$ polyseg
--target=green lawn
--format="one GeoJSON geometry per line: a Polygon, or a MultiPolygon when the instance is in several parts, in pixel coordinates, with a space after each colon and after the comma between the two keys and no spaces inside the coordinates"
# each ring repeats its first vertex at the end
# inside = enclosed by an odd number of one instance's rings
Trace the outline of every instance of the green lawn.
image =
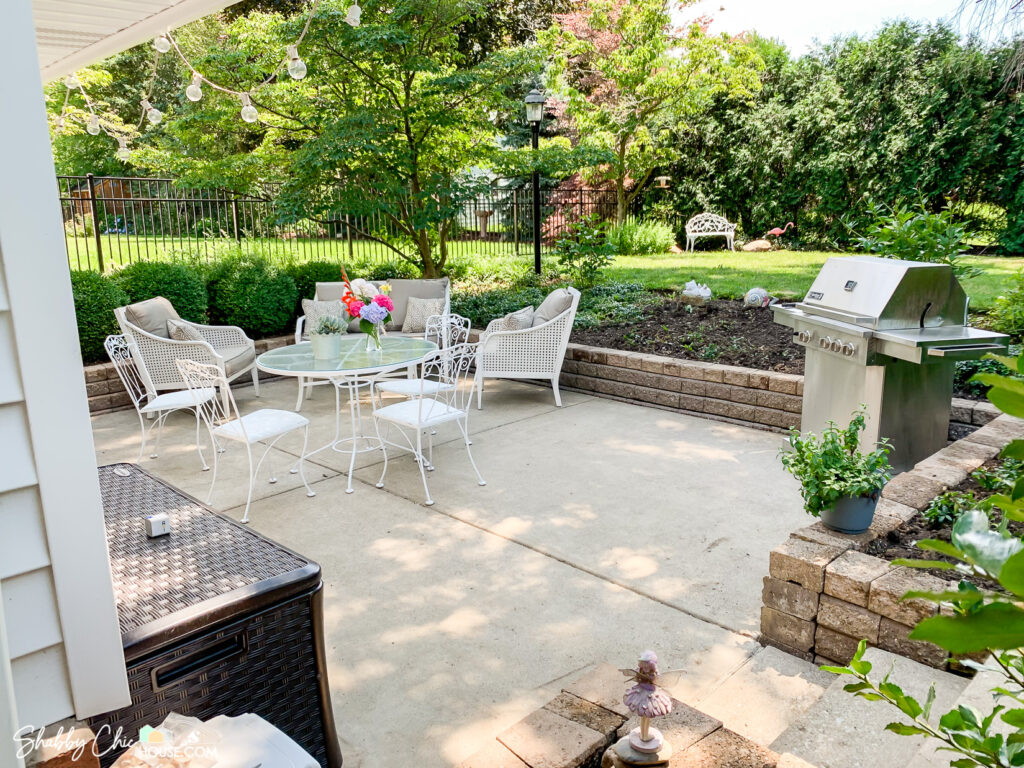
{"type": "MultiPolygon", "coordinates": [[[[831,252],[781,250],[761,253],[714,251],[648,256],[618,256],[608,274],[615,280],[640,282],[652,288],[681,289],[688,280],[694,279],[709,286],[715,295],[740,296],[752,287],[759,286],[780,297],[799,298],[805,294],[821,266],[828,257],[845,255],[831,252]]],[[[971,306],[975,309],[989,309],[995,298],[1004,292],[1010,278],[1024,266],[1024,257],[972,257],[965,258],[967,262],[985,269],[985,274],[965,282],[965,289],[971,297],[971,306]]]]}

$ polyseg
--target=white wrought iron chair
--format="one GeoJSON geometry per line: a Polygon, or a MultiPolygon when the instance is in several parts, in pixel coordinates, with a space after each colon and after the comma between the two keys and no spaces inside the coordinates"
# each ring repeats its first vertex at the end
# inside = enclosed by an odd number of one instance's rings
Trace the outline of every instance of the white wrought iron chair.
{"type": "MultiPolygon", "coordinates": [[[[437,343],[440,349],[467,343],[471,332],[471,320],[455,313],[447,315],[433,315],[427,319],[424,338],[437,343]]],[[[434,394],[438,387],[444,386],[441,382],[431,381],[424,382],[420,377],[401,379],[379,380],[372,389],[376,395],[387,394],[408,397],[415,397],[425,393],[434,394]]],[[[375,406],[382,403],[379,399],[375,406]]]]}
{"type": "Polygon", "coordinates": [[[168,300],[162,297],[155,298],[113,310],[123,334],[131,339],[136,363],[149,396],[153,397],[162,391],[184,390],[186,386],[176,366],[177,359],[185,359],[216,366],[230,383],[250,371],[255,392],[259,396],[258,371],[255,366],[255,344],[242,329],[234,326],[212,326],[189,322],[181,319],[168,300]],[[192,330],[198,339],[181,341],[170,338],[166,328],[168,320],[172,320],[192,330]]]}
{"type": "Polygon", "coordinates": [[[502,318],[491,322],[480,339],[476,368],[477,407],[481,409],[484,380],[488,378],[549,380],[552,387],[556,406],[561,407],[559,378],[580,298],[579,290],[570,287],[552,292],[534,314],[536,326],[519,330],[502,330],[502,318]],[[549,319],[544,312],[545,305],[555,301],[564,302],[566,298],[557,296],[558,291],[567,291],[569,307],[549,319]]]}
{"type": "Polygon", "coordinates": [[[727,247],[731,250],[735,250],[734,240],[737,224],[729,222],[726,218],[716,214],[706,212],[693,216],[685,223],[686,241],[686,251],[694,251],[696,240],[701,237],[722,236],[726,238],[727,247]]]}
{"type": "MultiPolygon", "coordinates": [[[[247,501],[241,522],[247,523],[257,475],[264,460],[280,438],[301,428],[304,432],[303,445],[298,462],[290,471],[299,473],[309,497],[315,496],[304,475],[304,460],[308,445],[309,419],[294,412],[275,409],[261,409],[242,416],[239,411],[228,382],[219,367],[190,360],[178,360],[176,364],[190,391],[203,392],[212,389],[221,393],[200,404],[201,413],[209,431],[213,448],[214,461],[213,472],[207,503],[211,500],[214,486],[217,480],[218,456],[224,441],[240,442],[246,446],[249,469],[249,487],[247,501]],[[253,446],[258,443],[266,446],[257,463],[253,463],[253,446]]],[[[277,478],[272,474],[268,482],[276,484],[277,478]]]]}
{"type": "Polygon", "coordinates": [[[211,388],[196,390],[180,390],[151,397],[147,395],[145,384],[134,360],[129,339],[123,335],[110,335],[105,340],[104,347],[137,413],[140,422],[141,442],[137,462],[141,462],[149,436],[155,428],[157,434],[154,449],[149,458],[157,458],[159,450],[164,422],[171,413],[181,410],[194,411],[196,422],[196,447],[204,472],[210,469],[203,454],[200,436],[201,414],[197,402],[205,402],[216,396],[216,391],[211,388]],[[146,422],[150,415],[157,417],[147,429],[146,422]]]}
{"type": "Polygon", "coordinates": [[[388,465],[387,446],[391,446],[411,452],[418,465],[425,491],[427,507],[433,505],[425,472],[432,469],[432,442],[428,434],[428,455],[423,452],[424,434],[444,424],[455,423],[461,432],[470,462],[481,486],[486,485],[472,456],[468,431],[468,416],[473,390],[468,371],[476,356],[476,345],[464,343],[437,350],[424,361],[419,381],[420,391],[415,397],[378,408],[373,411],[374,422],[384,456],[384,465],[377,487],[383,488],[388,465]],[[395,427],[408,445],[403,445],[385,439],[381,431],[382,424],[395,427]]]}

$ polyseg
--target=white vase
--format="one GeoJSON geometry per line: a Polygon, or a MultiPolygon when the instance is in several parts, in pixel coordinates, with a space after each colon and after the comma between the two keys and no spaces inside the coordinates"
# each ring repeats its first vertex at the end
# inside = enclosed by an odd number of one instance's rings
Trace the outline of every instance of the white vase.
{"type": "Polygon", "coordinates": [[[341,352],[342,334],[310,334],[310,341],[312,346],[313,356],[315,360],[335,360],[340,358],[341,352]]]}

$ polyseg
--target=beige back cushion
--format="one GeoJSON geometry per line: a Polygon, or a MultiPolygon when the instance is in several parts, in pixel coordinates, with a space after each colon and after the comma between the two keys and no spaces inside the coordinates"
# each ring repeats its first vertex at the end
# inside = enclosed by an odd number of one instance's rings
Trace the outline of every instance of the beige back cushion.
{"type": "Polygon", "coordinates": [[[147,300],[129,305],[125,308],[125,317],[129,323],[151,334],[164,338],[169,338],[168,325],[168,320],[179,320],[180,317],[171,304],[166,298],[158,296],[147,300]]]}
{"type": "Polygon", "coordinates": [[[561,288],[551,292],[537,308],[533,315],[532,326],[535,327],[540,325],[553,319],[570,308],[572,303],[572,295],[566,288],[561,288]]]}
{"type": "Polygon", "coordinates": [[[442,311],[449,281],[447,277],[438,279],[394,279],[387,281],[393,287],[389,295],[394,303],[394,310],[391,314],[393,320],[386,326],[390,330],[402,329],[404,323],[407,309],[408,299],[412,297],[423,299],[442,299],[442,311]]]}
{"type": "Polygon", "coordinates": [[[345,283],[340,282],[316,282],[316,299],[321,302],[330,301],[340,301],[345,291],[345,283]]]}

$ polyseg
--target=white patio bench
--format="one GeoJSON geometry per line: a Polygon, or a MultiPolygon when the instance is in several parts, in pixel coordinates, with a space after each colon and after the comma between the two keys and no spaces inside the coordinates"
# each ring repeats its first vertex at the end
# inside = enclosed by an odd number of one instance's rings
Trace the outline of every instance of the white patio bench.
{"type": "Polygon", "coordinates": [[[714,214],[705,212],[697,215],[688,220],[685,226],[686,238],[686,251],[693,251],[697,237],[714,236],[725,236],[729,250],[735,250],[734,240],[737,224],[728,222],[724,217],[714,214]]]}

